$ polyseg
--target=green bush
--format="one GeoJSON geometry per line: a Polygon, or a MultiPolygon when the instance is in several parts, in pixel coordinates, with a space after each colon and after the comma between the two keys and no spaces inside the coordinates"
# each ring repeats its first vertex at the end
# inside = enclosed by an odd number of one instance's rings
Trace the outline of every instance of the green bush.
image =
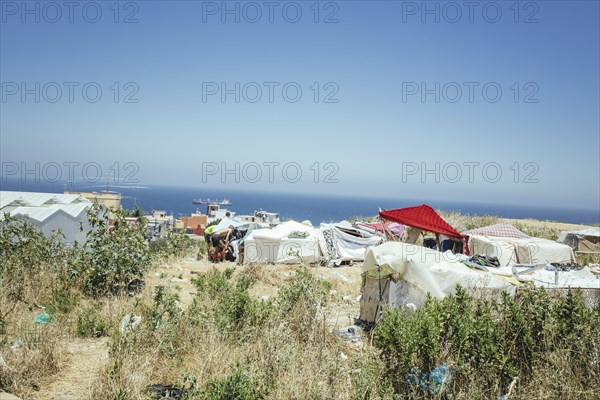
{"type": "Polygon", "coordinates": [[[282,313],[286,313],[293,309],[300,302],[308,306],[315,311],[327,302],[331,286],[329,282],[315,277],[310,273],[302,270],[297,270],[295,278],[290,285],[281,290],[277,301],[282,313]]]}
{"type": "Polygon", "coordinates": [[[88,210],[88,217],[92,230],[88,233],[86,242],[79,253],[79,257],[74,273],[80,281],[84,292],[95,295],[103,295],[121,291],[133,280],[142,278],[148,266],[149,260],[149,251],[145,240],[146,230],[145,218],[141,218],[134,223],[128,223],[125,219],[124,213],[120,210],[112,211],[112,226],[108,225],[108,210],[95,203],[88,210]]]}
{"type": "Polygon", "coordinates": [[[77,319],[77,335],[80,337],[99,337],[106,336],[108,331],[108,324],[104,321],[99,312],[100,304],[95,304],[82,310],[77,319]]]}
{"type": "Polygon", "coordinates": [[[208,387],[202,398],[208,400],[256,400],[265,399],[268,394],[268,387],[264,384],[252,374],[249,368],[238,367],[232,373],[219,379],[211,379],[208,384],[208,387]]]}
{"type": "Polygon", "coordinates": [[[150,242],[149,247],[150,253],[157,258],[164,258],[173,256],[176,257],[183,257],[192,254],[197,254],[200,244],[206,242],[194,240],[187,236],[186,234],[174,232],[167,232],[166,235],[150,242]]]}
{"type": "Polygon", "coordinates": [[[529,382],[549,365],[554,352],[571,354],[564,364],[575,371],[582,387],[600,389],[600,372],[596,366],[600,361],[599,349],[590,338],[598,337],[600,330],[599,305],[592,309],[585,305],[580,292],[570,292],[564,297],[552,297],[544,290],[529,289],[520,291],[514,298],[504,293],[500,300],[475,299],[467,294],[464,289],[457,287],[456,293],[441,300],[428,298],[424,306],[411,315],[400,309],[389,310],[375,330],[375,343],[381,350],[381,356],[386,366],[385,378],[392,383],[397,393],[406,395],[415,391],[415,387],[408,383],[406,377],[410,372],[426,373],[441,365],[449,365],[452,375],[451,386],[446,389],[454,394],[476,383],[479,390],[484,387],[483,397],[496,398],[505,392],[512,381],[517,377],[522,382],[529,382]]]}
{"type": "MultiPolygon", "coordinates": [[[[67,291],[70,286],[70,270],[73,263],[74,250],[66,247],[60,239],[65,237],[58,231],[48,238],[24,216],[13,217],[6,213],[0,223],[0,283],[1,287],[0,298],[2,305],[0,309],[0,330],[6,326],[8,317],[20,302],[28,304],[40,300],[44,301],[40,288],[49,289],[57,294],[67,291]],[[32,285],[37,286],[36,290],[28,290],[32,285]],[[35,298],[26,297],[33,294],[35,298]]],[[[57,297],[56,301],[65,303],[57,297]]],[[[56,304],[60,307],[67,304],[56,304]]]]}
{"type": "Polygon", "coordinates": [[[236,282],[231,279],[234,269],[228,268],[222,273],[215,269],[207,274],[200,274],[192,281],[198,290],[198,297],[192,306],[190,312],[194,321],[200,318],[208,318],[224,334],[237,338],[243,338],[262,326],[274,310],[272,303],[268,301],[267,302],[251,297],[248,290],[255,281],[250,277],[242,274],[236,282]],[[200,309],[196,308],[206,298],[211,299],[211,305],[200,309]]]}
{"type": "Polygon", "coordinates": [[[53,293],[52,297],[49,302],[45,304],[46,309],[49,313],[53,314],[57,313],[66,314],[70,313],[77,305],[79,302],[79,297],[70,290],[63,289],[53,293]]]}
{"type": "Polygon", "coordinates": [[[181,310],[178,305],[179,297],[177,293],[170,292],[169,288],[160,285],[155,287],[154,291],[152,304],[144,310],[144,320],[150,324],[152,331],[167,323],[176,324],[179,320],[182,314],[181,310]]]}

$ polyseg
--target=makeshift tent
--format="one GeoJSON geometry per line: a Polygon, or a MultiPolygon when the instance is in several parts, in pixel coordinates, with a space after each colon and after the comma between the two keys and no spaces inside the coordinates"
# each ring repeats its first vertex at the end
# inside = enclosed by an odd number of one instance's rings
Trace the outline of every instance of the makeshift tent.
{"type": "Polygon", "coordinates": [[[385,211],[381,211],[379,214],[382,219],[392,221],[425,231],[441,234],[457,238],[462,238],[462,235],[445,221],[430,206],[423,204],[419,206],[398,209],[385,211]]]}
{"type": "Polygon", "coordinates": [[[514,264],[560,263],[576,262],[572,249],[568,246],[547,239],[530,237],[524,233],[507,224],[497,224],[464,232],[467,237],[468,243],[469,254],[473,255],[477,254],[484,255],[491,257],[497,257],[501,266],[508,266],[514,264]],[[496,236],[498,235],[508,235],[506,236],[496,236]]]}
{"type": "Polygon", "coordinates": [[[220,230],[228,228],[232,226],[239,229],[244,231],[258,229],[262,228],[266,228],[270,225],[267,223],[260,223],[244,221],[239,220],[234,218],[224,217],[215,227],[213,232],[221,231],[220,230]]]}
{"type": "Polygon", "coordinates": [[[363,266],[363,281],[360,305],[360,319],[367,322],[376,322],[384,309],[391,307],[406,307],[414,309],[423,305],[428,293],[435,297],[441,298],[455,291],[457,284],[469,290],[474,289],[479,293],[498,294],[502,291],[514,292],[515,288],[511,279],[488,272],[469,268],[461,262],[465,256],[461,255],[453,255],[449,252],[443,253],[416,245],[399,242],[388,242],[368,250],[363,266]]]}
{"type": "Polygon", "coordinates": [[[557,242],[570,246],[574,251],[582,253],[600,253],[600,228],[590,228],[585,230],[573,231],[564,231],[560,233],[557,242]]]}
{"type": "Polygon", "coordinates": [[[320,230],[294,221],[289,221],[278,225],[271,229],[258,229],[254,230],[244,238],[244,263],[299,263],[303,261],[314,263],[322,261],[325,251],[325,242],[322,234],[320,230]]]}
{"type": "Polygon", "coordinates": [[[381,236],[354,228],[350,223],[343,221],[341,223],[333,224],[321,224],[320,229],[326,244],[326,255],[332,264],[338,264],[344,261],[363,261],[366,253],[369,248],[379,244],[384,240],[381,236]]]}
{"type": "Polygon", "coordinates": [[[477,235],[489,237],[498,237],[511,238],[526,239],[530,237],[530,236],[520,231],[513,226],[507,223],[501,223],[469,230],[463,233],[463,235],[477,235]]]}
{"type": "Polygon", "coordinates": [[[379,232],[383,233],[384,229],[390,233],[394,236],[398,238],[404,238],[406,232],[404,225],[394,222],[386,222],[385,224],[379,223],[355,222],[353,225],[355,228],[370,232],[374,234],[379,232]]]}

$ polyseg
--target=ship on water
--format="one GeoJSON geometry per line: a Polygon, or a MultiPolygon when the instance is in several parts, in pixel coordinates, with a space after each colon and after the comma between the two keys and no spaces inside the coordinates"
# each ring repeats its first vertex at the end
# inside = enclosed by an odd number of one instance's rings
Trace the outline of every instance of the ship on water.
{"type": "Polygon", "coordinates": [[[193,199],[192,203],[194,204],[205,205],[214,205],[231,206],[232,203],[229,199],[225,198],[221,199],[223,200],[216,199],[212,199],[208,198],[205,200],[201,199],[193,199]]]}

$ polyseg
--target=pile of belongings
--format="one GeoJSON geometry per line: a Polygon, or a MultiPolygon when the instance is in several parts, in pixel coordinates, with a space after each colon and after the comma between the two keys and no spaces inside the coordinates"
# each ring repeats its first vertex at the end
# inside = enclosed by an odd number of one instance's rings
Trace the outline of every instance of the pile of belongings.
{"type": "Polygon", "coordinates": [[[493,257],[482,255],[475,255],[471,257],[470,257],[469,261],[487,267],[499,268],[500,267],[500,263],[497,257],[493,257]]]}

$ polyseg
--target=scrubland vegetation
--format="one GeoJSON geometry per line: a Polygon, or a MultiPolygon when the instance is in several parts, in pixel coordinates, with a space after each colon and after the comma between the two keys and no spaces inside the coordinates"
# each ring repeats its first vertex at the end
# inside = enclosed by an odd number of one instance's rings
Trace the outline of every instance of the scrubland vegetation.
{"type": "MultiPolygon", "coordinates": [[[[81,380],[77,397],[103,400],[157,398],[149,386],[157,384],[173,386],[180,399],[497,399],[503,395],[511,399],[592,399],[600,397],[600,305],[587,306],[577,291],[558,298],[542,290],[521,289],[516,297],[503,296],[499,299],[477,299],[458,287],[456,294],[440,300],[430,299],[418,311],[390,310],[378,326],[363,330],[361,344],[349,344],[333,333],[328,315],[336,288],[309,266],[298,265],[289,277],[277,279],[261,265],[243,267],[226,264],[193,272],[191,297],[166,280],[157,278],[159,267],[186,259],[203,257],[205,243],[174,232],[147,245],[143,218],[135,225],[126,224],[123,215],[117,212],[110,230],[105,216],[95,209],[89,213],[94,230],[84,246],[67,247],[60,243],[60,235],[47,239],[24,221],[7,218],[1,223],[0,240],[0,388],[26,399],[44,398],[46,386],[60,378],[77,359],[66,350],[70,343],[98,344],[106,356],[90,360],[94,373],[91,381],[81,380]],[[275,295],[257,296],[257,288],[267,283],[278,287],[275,295]],[[34,324],[33,319],[44,311],[53,316],[50,324],[34,324]],[[149,284],[151,276],[162,284],[149,284]]],[[[494,217],[461,217],[456,214],[447,217],[450,224],[464,224],[466,229],[494,223],[494,217]]],[[[357,282],[349,290],[357,297],[361,288],[357,282]]]]}

